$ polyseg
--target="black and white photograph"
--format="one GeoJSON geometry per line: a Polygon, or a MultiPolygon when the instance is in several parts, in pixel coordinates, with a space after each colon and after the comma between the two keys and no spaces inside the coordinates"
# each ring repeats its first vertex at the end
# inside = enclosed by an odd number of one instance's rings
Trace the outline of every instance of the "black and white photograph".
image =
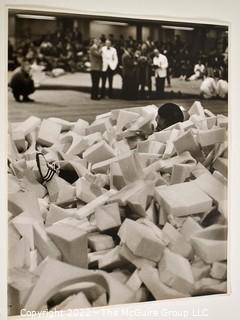
{"type": "Polygon", "coordinates": [[[30,316],[36,314],[113,306],[176,299],[194,299],[205,296],[228,295],[230,286],[228,255],[228,151],[229,139],[228,126],[229,104],[229,25],[225,23],[179,21],[162,17],[152,19],[141,17],[80,13],[46,10],[10,8],[8,12],[7,100],[8,108],[8,143],[7,166],[8,188],[8,290],[8,316],[30,316]]]}

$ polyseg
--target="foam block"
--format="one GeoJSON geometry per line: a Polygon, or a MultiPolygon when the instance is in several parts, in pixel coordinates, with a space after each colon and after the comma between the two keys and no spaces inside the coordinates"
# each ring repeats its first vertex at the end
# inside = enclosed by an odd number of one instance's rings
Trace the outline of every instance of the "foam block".
{"type": "Polygon", "coordinates": [[[174,142],[178,137],[180,133],[180,130],[174,129],[171,132],[170,136],[166,144],[166,145],[162,159],[167,159],[171,157],[175,154],[176,154],[176,150],[174,144],[174,142]]]}
{"type": "Polygon", "coordinates": [[[51,121],[52,121],[60,125],[61,127],[61,131],[67,131],[71,130],[75,123],[73,122],[68,121],[60,118],[55,117],[51,117],[47,119],[51,121]]]}
{"type": "Polygon", "coordinates": [[[47,234],[45,229],[42,227],[37,223],[36,222],[33,226],[34,234],[34,245],[40,254],[42,258],[51,257],[55,259],[61,259],[61,255],[62,256],[60,251],[57,247],[47,234]]]}
{"type": "Polygon", "coordinates": [[[115,155],[114,151],[105,141],[101,141],[97,143],[88,148],[83,154],[83,158],[92,163],[92,164],[113,158],[115,155]]]}
{"type": "Polygon", "coordinates": [[[184,294],[190,295],[194,287],[194,281],[191,266],[188,260],[183,257],[182,256],[172,252],[168,249],[165,249],[164,254],[160,262],[158,267],[159,271],[160,279],[163,283],[180,292],[184,294]]]}
{"type": "Polygon", "coordinates": [[[175,253],[179,254],[186,258],[190,258],[192,255],[192,248],[190,243],[186,241],[186,240],[178,230],[174,228],[171,224],[168,223],[167,222],[162,230],[163,232],[166,236],[169,241],[168,247],[175,253]]]}
{"type": "Polygon", "coordinates": [[[119,165],[118,162],[114,162],[110,164],[110,184],[111,188],[116,188],[118,190],[122,189],[125,185],[126,187],[126,183],[123,177],[123,175],[119,165]]]}
{"type": "Polygon", "coordinates": [[[34,220],[29,217],[29,215],[24,212],[23,212],[11,220],[11,223],[22,237],[24,237],[24,239],[28,241],[29,246],[31,250],[34,250],[34,242],[33,225],[35,222],[34,220]]]}
{"type": "Polygon", "coordinates": [[[69,217],[74,217],[75,215],[75,214],[66,209],[64,209],[52,203],[51,202],[49,209],[49,210],[47,213],[45,225],[48,226],[49,226],[56,222],[69,217]]]}
{"type": "Polygon", "coordinates": [[[18,268],[22,268],[27,266],[29,262],[29,258],[30,248],[28,242],[25,238],[21,238],[17,243],[16,241],[14,245],[13,243],[10,248],[8,250],[8,267],[9,269],[18,268]]]}
{"type": "Polygon", "coordinates": [[[88,263],[87,248],[88,244],[87,235],[84,231],[76,227],[65,224],[56,223],[46,229],[47,233],[52,240],[62,253],[64,261],[69,263],[83,268],[87,268],[88,263]]]}
{"type": "Polygon", "coordinates": [[[31,116],[27,118],[27,119],[17,126],[17,130],[21,130],[23,131],[25,136],[30,133],[34,130],[40,125],[41,121],[41,119],[37,117],[33,116],[31,116]]]}
{"type": "Polygon", "coordinates": [[[60,303],[64,300],[69,296],[79,294],[77,293],[82,292],[90,302],[91,301],[98,299],[102,294],[106,293],[106,292],[103,287],[102,287],[95,283],[91,282],[78,282],[65,286],[61,289],[53,296],[51,298],[49,302],[53,305],[56,305],[60,303]]]}
{"type": "Polygon", "coordinates": [[[198,187],[210,197],[212,198],[217,205],[223,200],[227,200],[227,193],[226,184],[222,183],[212,175],[210,175],[207,173],[205,173],[193,181],[198,187]]]}
{"type": "Polygon", "coordinates": [[[134,182],[134,181],[142,178],[143,176],[143,171],[139,160],[136,153],[130,153],[122,156],[118,159],[118,163],[123,175],[123,177],[126,183],[134,182]]]}
{"type": "Polygon", "coordinates": [[[189,151],[193,157],[197,157],[202,154],[201,153],[200,148],[193,135],[191,131],[188,131],[176,139],[175,140],[173,143],[178,154],[180,154],[184,152],[185,151],[189,151]]]}
{"type": "Polygon", "coordinates": [[[191,165],[185,164],[178,164],[173,166],[171,178],[170,184],[174,184],[181,183],[185,182],[186,179],[190,177],[192,170],[196,167],[195,164],[191,165]]]}
{"type": "Polygon", "coordinates": [[[227,117],[223,115],[219,114],[218,116],[217,114],[217,125],[222,128],[228,128],[228,117],[227,117]]]}
{"type": "Polygon", "coordinates": [[[165,149],[165,145],[162,143],[158,141],[150,140],[145,140],[147,141],[142,141],[138,142],[137,146],[137,150],[138,152],[147,153],[163,154],[165,149]]]}
{"type": "Polygon", "coordinates": [[[188,295],[178,291],[164,284],[160,279],[158,271],[156,268],[144,266],[139,272],[139,276],[142,281],[154,297],[156,300],[171,299],[184,297],[188,296],[188,295]]]}
{"type": "Polygon", "coordinates": [[[192,266],[192,270],[193,276],[195,281],[197,281],[201,279],[209,276],[211,268],[211,265],[205,263],[204,261],[200,260],[198,261],[193,263],[192,266]]]}
{"type": "Polygon", "coordinates": [[[137,291],[141,286],[142,285],[142,281],[139,277],[139,271],[136,269],[132,274],[131,276],[126,283],[126,285],[130,287],[133,291],[137,291]]]}
{"type": "Polygon", "coordinates": [[[103,134],[105,131],[110,130],[111,126],[112,126],[110,121],[109,118],[103,118],[101,119],[95,120],[90,126],[86,127],[86,135],[93,134],[91,133],[101,132],[103,134]]]}
{"type": "Polygon", "coordinates": [[[173,166],[177,164],[184,164],[188,163],[189,165],[192,164],[196,164],[197,161],[194,159],[188,151],[184,152],[181,155],[175,156],[171,158],[163,160],[160,160],[156,161],[144,169],[144,173],[147,174],[150,172],[154,171],[158,171],[166,173],[171,173],[172,171],[173,166]]]}
{"type": "Polygon", "coordinates": [[[214,294],[227,293],[227,283],[226,281],[222,282],[216,279],[213,279],[209,277],[210,278],[204,278],[198,281],[196,281],[195,286],[195,288],[193,294],[196,295],[205,295],[214,294]]]}
{"type": "Polygon", "coordinates": [[[102,295],[98,297],[94,302],[93,300],[93,307],[97,307],[106,306],[107,304],[107,297],[106,293],[103,293],[102,295]]]}
{"type": "Polygon", "coordinates": [[[215,279],[222,280],[226,280],[227,276],[227,264],[222,262],[214,262],[212,265],[211,271],[210,272],[210,276],[215,279]]]}
{"type": "Polygon", "coordinates": [[[52,146],[57,140],[61,131],[61,126],[53,121],[47,120],[44,119],[41,124],[38,135],[37,142],[43,146],[52,146]]]}
{"type": "Polygon", "coordinates": [[[226,130],[223,128],[215,128],[217,129],[205,130],[199,130],[198,135],[197,137],[198,141],[202,147],[210,146],[219,143],[223,143],[226,139],[226,130]]]}
{"type": "Polygon", "coordinates": [[[127,269],[121,269],[117,268],[113,270],[110,274],[121,282],[124,283],[126,283],[129,278],[131,274],[130,273],[127,269]]]}
{"type": "Polygon", "coordinates": [[[86,131],[86,129],[89,125],[89,123],[87,121],[80,119],[79,118],[72,128],[72,132],[73,131],[77,133],[80,135],[85,135],[86,131]]]}
{"type": "Polygon", "coordinates": [[[46,185],[50,199],[50,201],[58,205],[62,205],[67,204],[73,202],[76,196],[76,191],[74,187],[63,179],[58,176],[55,174],[52,179],[48,182],[47,181],[46,185]]]}
{"type": "Polygon", "coordinates": [[[62,144],[61,149],[62,147],[62,152],[66,154],[67,155],[81,155],[83,151],[85,151],[89,146],[87,142],[83,137],[72,131],[68,131],[60,140],[61,145],[62,144]]]}
{"type": "Polygon", "coordinates": [[[9,315],[19,315],[22,308],[23,308],[28,296],[36,283],[37,279],[37,276],[36,276],[28,270],[23,268],[16,268],[14,269],[10,269],[8,273],[8,307],[9,315]]]}
{"type": "Polygon", "coordinates": [[[211,263],[219,261],[226,260],[227,258],[227,227],[220,225],[213,225],[193,235],[191,239],[192,245],[195,252],[199,257],[207,263],[211,263]]]}
{"type": "Polygon", "coordinates": [[[118,114],[117,120],[117,124],[116,127],[117,133],[121,133],[125,129],[130,126],[130,124],[136,120],[138,117],[139,119],[139,114],[129,111],[124,110],[120,110],[118,114]]]}
{"type": "Polygon", "coordinates": [[[199,223],[196,222],[192,217],[188,217],[183,224],[180,230],[181,235],[182,234],[186,241],[189,241],[192,236],[197,232],[198,232],[202,230],[202,228],[199,223]]]}
{"type": "Polygon", "coordinates": [[[198,115],[202,117],[205,117],[204,110],[202,106],[200,101],[195,101],[191,107],[188,111],[188,112],[190,116],[193,115],[198,115]]]}
{"type": "Polygon", "coordinates": [[[106,250],[102,250],[94,252],[89,252],[88,255],[88,268],[90,269],[94,268],[92,269],[97,269],[98,267],[98,261],[106,254],[112,250],[110,249],[104,249],[106,250]]]}
{"type": "Polygon", "coordinates": [[[19,191],[19,192],[9,194],[8,197],[8,210],[15,216],[23,212],[24,212],[28,213],[30,217],[32,217],[42,224],[42,218],[38,201],[35,193],[33,192],[28,191],[24,192],[23,191],[19,191]]]}
{"type": "Polygon", "coordinates": [[[219,158],[218,157],[214,163],[213,167],[214,169],[219,171],[221,173],[227,178],[228,174],[228,160],[226,158],[220,157],[219,158]]]}
{"type": "Polygon", "coordinates": [[[96,224],[98,228],[100,231],[104,231],[110,229],[120,226],[121,222],[119,207],[118,203],[113,203],[103,206],[97,208],[95,212],[96,224]]]}
{"type": "Polygon", "coordinates": [[[25,135],[23,130],[19,129],[16,129],[12,131],[11,137],[16,146],[16,147],[19,152],[23,152],[26,151],[27,147],[27,143],[25,139],[25,135]]]}
{"type": "Polygon", "coordinates": [[[90,248],[94,251],[99,251],[108,249],[112,249],[114,246],[114,242],[111,236],[109,235],[101,234],[98,233],[94,234],[89,234],[88,237],[88,244],[90,248]]]}
{"type": "Polygon", "coordinates": [[[103,194],[104,190],[96,185],[91,183],[85,179],[83,178],[81,178],[76,181],[76,195],[78,199],[86,203],[88,203],[95,199],[99,196],[103,194]]]}
{"type": "Polygon", "coordinates": [[[125,219],[119,230],[118,234],[122,242],[126,244],[129,249],[136,255],[156,262],[160,260],[162,256],[163,252],[165,246],[163,242],[152,233],[151,229],[147,226],[133,221],[129,219],[125,219]]]}
{"type": "Polygon", "coordinates": [[[115,268],[119,268],[126,264],[126,262],[120,254],[120,246],[116,246],[116,247],[112,249],[102,256],[98,261],[98,265],[99,269],[110,270],[115,268]]]}
{"type": "Polygon", "coordinates": [[[210,209],[212,205],[212,201],[210,197],[203,192],[200,188],[196,186],[195,182],[189,182],[181,183],[168,186],[160,186],[155,189],[155,196],[157,201],[159,202],[160,206],[162,205],[168,214],[171,214],[175,216],[184,216],[204,212],[210,209]]]}
{"type": "Polygon", "coordinates": [[[91,306],[90,302],[89,302],[84,293],[80,292],[78,294],[70,296],[63,301],[58,305],[53,308],[54,311],[63,310],[68,310],[84,308],[90,308],[91,306]]]}
{"type": "Polygon", "coordinates": [[[59,291],[59,288],[65,285],[69,285],[73,283],[80,282],[94,282],[98,284],[104,286],[110,296],[108,301],[109,305],[131,302],[135,302],[133,291],[128,287],[107,274],[107,273],[100,271],[93,271],[80,268],[73,266],[51,259],[49,259],[43,268],[41,275],[27,300],[24,307],[28,310],[33,310],[37,311],[49,298],[59,291]],[[52,270],[58,270],[58,272],[52,272],[52,270]],[[48,277],[50,273],[52,276],[48,277]],[[46,284],[46,279],[48,280],[46,284]]]}
{"type": "Polygon", "coordinates": [[[153,260],[146,259],[142,257],[134,255],[131,251],[126,245],[122,244],[120,247],[120,251],[119,252],[122,257],[133,265],[137,268],[139,269],[145,266],[149,265],[154,267],[155,265],[156,267],[156,262],[152,261],[153,260]]]}
{"type": "Polygon", "coordinates": [[[97,208],[105,204],[116,192],[115,190],[110,189],[110,190],[101,195],[95,199],[91,201],[83,207],[79,209],[78,208],[77,215],[79,218],[83,218],[87,217],[93,213],[97,208]]]}

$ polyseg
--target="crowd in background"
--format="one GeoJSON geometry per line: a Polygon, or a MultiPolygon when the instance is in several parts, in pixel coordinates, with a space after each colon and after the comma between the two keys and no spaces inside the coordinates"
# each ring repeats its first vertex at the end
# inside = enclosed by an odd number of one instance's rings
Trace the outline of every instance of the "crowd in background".
{"type": "MultiPolygon", "coordinates": [[[[111,41],[111,46],[115,48],[118,62],[113,74],[119,73],[123,77],[124,67],[124,55],[129,54],[133,60],[135,73],[134,80],[137,86],[135,95],[142,96],[151,94],[151,78],[156,72],[153,62],[157,50],[167,58],[168,64],[166,71],[167,86],[171,87],[171,77],[178,78],[185,81],[189,81],[206,77],[213,77],[217,70],[220,78],[226,81],[228,72],[227,65],[227,46],[223,53],[207,55],[203,51],[194,52],[188,44],[182,40],[180,36],[176,36],[174,41],[160,42],[153,41],[149,38],[146,42],[138,42],[130,36],[125,39],[122,34],[117,40],[112,33],[107,36],[103,34],[98,38],[103,47],[107,39],[111,41]],[[147,92],[144,91],[147,86],[147,92]]],[[[8,54],[9,70],[12,70],[21,64],[21,60],[24,58],[43,66],[50,75],[52,70],[60,68],[66,72],[87,72],[91,71],[91,65],[89,55],[90,49],[93,44],[93,40],[83,41],[81,32],[77,29],[73,31],[67,29],[65,33],[59,31],[53,34],[44,36],[37,40],[32,40],[28,38],[24,40],[18,41],[14,45],[9,42],[8,54]]]]}

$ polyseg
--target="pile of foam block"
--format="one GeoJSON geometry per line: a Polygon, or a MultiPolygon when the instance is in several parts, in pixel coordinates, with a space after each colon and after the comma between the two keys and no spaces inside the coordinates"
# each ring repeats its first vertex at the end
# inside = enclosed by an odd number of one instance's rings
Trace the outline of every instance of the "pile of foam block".
{"type": "Polygon", "coordinates": [[[153,105],[143,107],[115,110],[98,116],[92,124],[80,119],[70,122],[57,118],[40,119],[32,116],[20,123],[11,123],[9,130],[8,174],[9,266],[8,278],[9,315],[19,314],[20,310],[61,310],[92,307],[222,293],[227,292],[227,169],[228,147],[227,143],[228,119],[223,115],[215,115],[196,101],[189,110],[185,121],[158,132],[152,131],[158,108],[153,105]],[[36,161],[36,150],[42,151],[48,163],[56,162],[60,167],[60,173],[54,175],[50,181],[42,183],[36,161]]]}

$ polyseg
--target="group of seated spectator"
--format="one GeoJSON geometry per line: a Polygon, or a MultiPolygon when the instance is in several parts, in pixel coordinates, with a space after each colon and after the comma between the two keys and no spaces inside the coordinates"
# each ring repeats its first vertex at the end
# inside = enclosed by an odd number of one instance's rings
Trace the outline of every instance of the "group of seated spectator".
{"type": "Polygon", "coordinates": [[[89,41],[82,41],[82,37],[80,32],[75,33],[68,31],[66,33],[58,32],[51,35],[47,35],[38,40],[31,40],[30,38],[16,42],[15,46],[9,43],[8,57],[9,63],[9,69],[12,70],[21,64],[23,57],[31,61],[36,61],[40,65],[44,66],[46,71],[51,71],[56,68],[61,68],[68,72],[86,71],[86,64],[88,61],[88,51],[89,41]]]}
{"type": "MultiPolygon", "coordinates": [[[[213,78],[217,71],[219,79],[227,80],[227,61],[224,54],[205,55],[201,52],[193,53],[188,44],[181,40],[180,36],[176,36],[175,40],[164,42],[151,40],[150,38],[143,42],[139,42],[131,36],[125,38],[122,34],[117,40],[112,33],[107,36],[103,34],[99,38],[100,43],[104,46],[106,39],[110,41],[112,47],[115,48],[118,62],[114,74],[119,73],[124,79],[124,72],[130,56],[132,65],[133,77],[129,84],[136,84],[131,88],[132,94],[132,98],[143,97],[150,97],[152,90],[152,82],[151,77],[156,75],[156,66],[154,66],[154,57],[156,57],[156,50],[167,58],[166,78],[168,86],[171,87],[171,77],[177,78],[187,81],[193,81],[199,79],[204,80],[207,76],[213,78]]],[[[9,70],[13,70],[20,65],[23,59],[33,62],[44,67],[44,70],[50,74],[54,69],[61,69],[67,72],[91,72],[90,51],[93,44],[93,40],[86,41],[82,39],[82,33],[77,29],[74,30],[58,31],[52,34],[44,36],[36,41],[29,38],[16,42],[14,46],[9,42],[8,54],[9,70]]]]}

